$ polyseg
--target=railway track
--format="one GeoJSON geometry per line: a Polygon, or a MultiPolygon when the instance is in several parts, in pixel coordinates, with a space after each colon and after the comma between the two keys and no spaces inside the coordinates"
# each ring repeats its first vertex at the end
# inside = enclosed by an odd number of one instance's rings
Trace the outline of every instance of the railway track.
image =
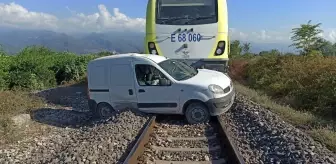
{"type": "Polygon", "coordinates": [[[231,138],[225,128],[225,124],[216,117],[207,124],[188,125],[183,119],[176,116],[153,116],[150,120],[132,149],[125,161],[124,164],[211,164],[244,163],[231,139],[231,138]]]}

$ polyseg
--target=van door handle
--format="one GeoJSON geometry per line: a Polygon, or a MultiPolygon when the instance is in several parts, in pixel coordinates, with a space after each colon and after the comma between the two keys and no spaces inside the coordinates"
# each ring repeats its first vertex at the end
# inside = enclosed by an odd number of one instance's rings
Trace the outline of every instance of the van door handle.
{"type": "Polygon", "coordinates": [[[137,91],[141,92],[145,92],[145,90],[144,89],[140,89],[137,91]]]}
{"type": "Polygon", "coordinates": [[[128,90],[129,94],[129,95],[133,95],[133,90],[131,89],[128,90]]]}

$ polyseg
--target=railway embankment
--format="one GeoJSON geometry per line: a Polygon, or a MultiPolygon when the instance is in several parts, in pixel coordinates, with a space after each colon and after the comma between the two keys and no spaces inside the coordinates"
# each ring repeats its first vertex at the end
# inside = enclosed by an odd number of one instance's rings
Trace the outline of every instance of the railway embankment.
{"type": "MultiPolygon", "coordinates": [[[[90,114],[87,110],[86,101],[86,92],[85,87],[78,85],[72,85],[43,91],[33,94],[41,97],[44,103],[43,107],[31,110],[30,114],[32,124],[24,129],[40,129],[35,131],[35,135],[27,136],[15,142],[1,144],[0,157],[0,163],[12,163],[16,162],[21,163],[58,163],[62,162],[71,163],[122,163],[126,158],[139,137],[151,116],[137,111],[124,111],[107,120],[96,120],[92,119],[90,114]]],[[[229,112],[220,117],[225,121],[237,147],[246,163],[260,163],[261,160],[265,163],[301,163],[335,163],[336,158],[335,154],[318,142],[313,139],[306,133],[282,118],[269,108],[259,104],[246,94],[242,93],[238,93],[235,104],[229,112]]],[[[178,144],[185,145],[185,143],[179,142],[175,142],[178,144]]],[[[202,157],[204,160],[208,157],[202,157]]],[[[177,147],[180,145],[172,145],[177,147]]]]}

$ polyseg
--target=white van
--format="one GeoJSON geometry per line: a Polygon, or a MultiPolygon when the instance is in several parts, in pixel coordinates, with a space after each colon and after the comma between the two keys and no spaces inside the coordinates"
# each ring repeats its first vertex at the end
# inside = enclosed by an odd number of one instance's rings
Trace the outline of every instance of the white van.
{"type": "Polygon", "coordinates": [[[180,114],[185,115],[188,122],[192,124],[208,122],[211,116],[219,115],[229,110],[233,103],[235,94],[231,79],[226,75],[220,72],[206,69],[196,69],[182,62],[156,55],[130,53],[128,54],[122,54],[98,58],[89,62],[87,71],[89,104],[90,110],[102,117],[108,117],[115,112],[128,108],[135,108],[147,113],[166,114],[180,114]]]}

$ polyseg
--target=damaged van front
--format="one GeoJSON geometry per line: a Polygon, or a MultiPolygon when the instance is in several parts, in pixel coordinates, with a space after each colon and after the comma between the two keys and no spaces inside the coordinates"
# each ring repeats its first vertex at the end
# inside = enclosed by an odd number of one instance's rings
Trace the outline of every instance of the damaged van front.
{"type": "Polygon", "coordinates": [[[195,123],[199,121],[208,121],[209,117],[208,115],[212,116],[216,116],[226,112],[230,109],[234,101],[235,97],[235,90],[231,79],[225,74],[221,72],[216,71],[207,69],[196,69],[192,67],[185,63],[171,59],[168,59],[157,64],[164,70],[175,80],[178,85],[183,91],[180,95],[180,103],[184,104],[180,112],[186,115],[187,119],[192,122],[195,121],[195,123]]]}

